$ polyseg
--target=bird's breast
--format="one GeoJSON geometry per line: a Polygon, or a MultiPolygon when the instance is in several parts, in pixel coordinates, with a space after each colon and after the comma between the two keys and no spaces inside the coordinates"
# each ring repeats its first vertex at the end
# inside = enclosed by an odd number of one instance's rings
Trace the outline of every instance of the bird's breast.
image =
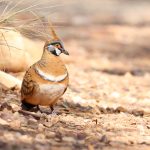
{"type": "Polygon", "coordinates": [[[60,97],[61,97],[61,96],[64,92],[66,88],[66,86],[62,84],[43,84],[39,85],[39,92],[38,92],[34,95],[34,99],[38,102],[35,102],[40,105],[49,105],[51,104],[60,97]]]}

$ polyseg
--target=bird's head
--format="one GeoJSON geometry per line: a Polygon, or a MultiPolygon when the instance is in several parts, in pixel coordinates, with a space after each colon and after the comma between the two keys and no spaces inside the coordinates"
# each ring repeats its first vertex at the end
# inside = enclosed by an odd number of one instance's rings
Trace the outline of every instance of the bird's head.
{"type": "Polygon", "coordinates": [[[53,54],[54,55],[58,56],[62,53],[67,54],[65,55],[69,55],[68,51],[65,50],[63,43],[58,37],[53,28],[52,25],[50,27],[52,38],[51,40],[47,40],[45,43],[44,50],[45,50],[53,54]]]}
{"type": "Polygon", "coordinates": [[[68,51],[66,51],[63,44],[61,40],[57,39],[58,40],[54,40],[48,41],[46,42],[44,47],[45,49],[46,50],[54,55],[58,56],[62,53],[67,54],[65,55],[69,55],[68,51]]]}

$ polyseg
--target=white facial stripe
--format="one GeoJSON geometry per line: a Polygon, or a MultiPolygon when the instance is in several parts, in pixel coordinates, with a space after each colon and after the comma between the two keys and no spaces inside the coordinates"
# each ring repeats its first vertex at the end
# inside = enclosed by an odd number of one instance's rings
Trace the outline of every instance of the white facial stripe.
{"type": "Polygon", "coordinates": [[[56,53],[58,56],[62,53],[61,52],[58,48],[55,48],[56,53]]]}
{"type": "Polygon", "coordinates": [[[48,49],[49,51],[53,51],[54,50],[54,46],[52,45],[48,45],[48,49]]]}
{"type": "Polygon", "coordinates": [[[54,82],[58,82],[62,81],[67,77],[68,73],[63,74],[63,75],[56,76],[48,74],[44,72],[38,68],[35,68],[35,70],[43,79],[54,82]]]}

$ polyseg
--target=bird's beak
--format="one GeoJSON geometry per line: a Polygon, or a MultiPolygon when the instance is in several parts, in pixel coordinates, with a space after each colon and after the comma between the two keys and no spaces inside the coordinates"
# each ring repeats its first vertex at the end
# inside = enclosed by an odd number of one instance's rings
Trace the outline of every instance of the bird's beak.
{"type": "Polygon", "coordinates": [[[67,55],[69,55],[69,52],[65,50],[64,50],[61,52],[67,55]]]}
{"type": "Polygon", "coordinates": [[[61,49],[62,53],[65,53],[63,54],[69,55],[69,52],[64,49],[61,49]]]}

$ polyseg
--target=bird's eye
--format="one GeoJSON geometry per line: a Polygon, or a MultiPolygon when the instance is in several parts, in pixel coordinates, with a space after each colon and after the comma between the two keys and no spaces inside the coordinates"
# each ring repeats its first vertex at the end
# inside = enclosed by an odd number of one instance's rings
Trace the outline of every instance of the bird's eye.
{"type": "Polygon", "coordinates": [[[60,46],[60,44],[56,44],[55,46],[59,48],[60,46]]]}

